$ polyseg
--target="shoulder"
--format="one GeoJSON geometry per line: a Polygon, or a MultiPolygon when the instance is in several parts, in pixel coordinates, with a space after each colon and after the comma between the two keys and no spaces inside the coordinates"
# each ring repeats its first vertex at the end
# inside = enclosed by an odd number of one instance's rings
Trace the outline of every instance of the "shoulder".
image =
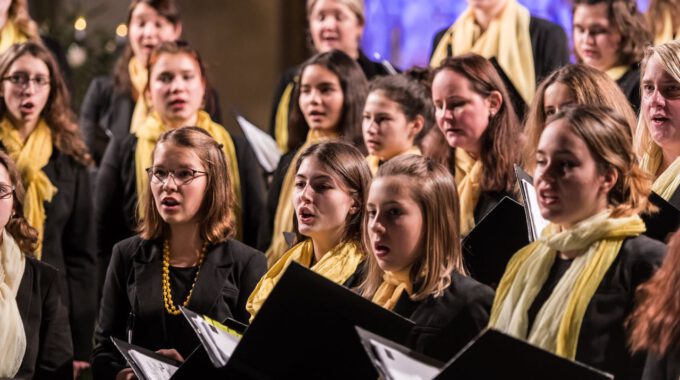
{"type": "Polygon", "coordinates": [[[126,262],[131,261],[134,259],[148,259],[148,253],[152,245],[158,242],[142,239],[138,234],[120,241],[113,246],[113,256],[112,260],[121,260],[126,262]]]}
{"type": "Polygon", "coordinates": [[[494,292],[490,287],[479,282],[470,277],[457,273],[453,273],[451,277],[452,284],[447,289],[444,296],[447,296],[452,299],[457,299],[462,301],[466,304],[491,304],[494,296],[494,292]]]}
{"type": "Polygon", "coordinates": [[[629,68],[629,70],[620,77],[617,81],[617,83],[623,86],[630,86],[635,85],[639,86],[640,78],[640,69],[638,65],[634,65],[629,68]]]}
{"type": "Polygon", "coordinates": [[[261,261],[266,263],[266,260],[263,253],[235,239],[228,239],[228,240],[220,244],[221,248],[226,251],[230,252],[234,260],[234,261],[246,264],[250,263],[253,259],[256,262],[261,261]]]}
{"type": "Polygon", "coordinates": [[[40,278],[40,284],[50,284],[54,282],[58,277],[58,269],[51,265],[37,259],[31,256],[25,256],[26,260],[26,267],[31,269],[36,276],[40,278]]]}
{"type": "Polygon", "coordinates": [[[644,235],[640,235],[636,237],[626,239],[623,244],[620,253],[623,259],[634,262],[644,261],[642,262],[660,263],[665,256],[666,248],[665,244],[657,240],[648,237],[644,235]]]}

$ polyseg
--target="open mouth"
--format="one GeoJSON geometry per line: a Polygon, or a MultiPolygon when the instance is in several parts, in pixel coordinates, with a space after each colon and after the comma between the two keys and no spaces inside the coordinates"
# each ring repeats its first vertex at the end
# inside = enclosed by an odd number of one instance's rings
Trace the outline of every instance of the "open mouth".
{"type": "Polygon", "coordinates": [[[378,257],[383,257],[390,253],[390,248],[386,245],[375,242],[373,245],[373,250],[374,254],[378,257]]]}
{"type": "Polygon", "coordinates": [[[652,123],[657,124],[662,124],[668,121],[670,119],[668,118],[663,116],[657,115],[651,118],[652,123]]]}
{"type": "Polygon", "coordinates": [[[311,223],[314,219],[315,218],[315,214],[314,214],[306,208],[301,208],[298,212],[298,214],[299,222],[303,224],[307,224],[311,223]]]}
{"type": "Polygon", "coordinates": [[[162,199],[161,204],[162,205],[166,207],[175,207],[180,205],[179,201],[173,198],[168,197],[162,199]]]}
{"type": "Polygon", "coordinates": [[[30,102],[25,102],[20,105],[20,111],[24,113],[31,113],[35,108],[35,107],[34,103],[30,102]]]}
{"type": "Polygon", "coordinates": [[[559,200],[559,198],[556,192],[551,190],[539,190],[538,195],[539,201],[542,205],[547,206],[557,203],[559,200]]]}
{"type": "Polygon", "coordinates": [[[183,108],[186,106],[187,102],[186,100],[180,99],[177,99],[170,101],[169,104],[172,109],[176,109],[183,108]]]}

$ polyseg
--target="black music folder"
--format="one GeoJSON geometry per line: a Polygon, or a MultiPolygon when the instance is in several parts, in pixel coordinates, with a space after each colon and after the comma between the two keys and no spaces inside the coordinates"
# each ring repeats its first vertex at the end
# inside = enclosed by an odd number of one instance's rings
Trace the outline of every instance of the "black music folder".
{"type": "Polygon", "coordinates": [[[398,342],[403,342],[413,327],[412,322],[365,299],[352,291],[325,278],[293,261],[276,285],[253,321],[228,357],[226,366],[213,372],[205,367],[214,367],[211,360],[210,347],[202,345],[187,360],[173,378],[196,378],[196,370],[203,376],[230,376],[241,379],[278,379],[285,378],[308,379],[316,378],[335,379],[376,379],[377,375],[370,361],[363,352],[360,340],[354,330],[355,326],[363,327],[398,342]]]}
{"type": "Polygon", "coordinates": [[[666,242],[669,235],[674,233],[680,226],[680,210],[675,206],[664,199],[653,191],[647,199],[658,208],[658,212],[647,214],[642,214],[641,217],[646,225],[647,229],[644,235],[663,242],[666,242]]]}
{"type": "Polygon", "coordinates": [[[177,370],[181,363],[152,351],[141,347],[130,344],[114,337],[110,337],[113,343],[128,363],[138,379],[143,380],[165,380],[170,379],[177,370]]]}
{"type": "Polygon", "coordinates": [[[479,222],[462,241],[464,263],[472,278],[495,289],[499,282],[511,257],[520,249],[529,243],[524,207],[516,201],[506,196],[490,211],[479,222]]]}
{"type": "Polygon", "coordinates": [[[383,378],[387,380],[399,380],[404,379],[417,380],[506,379],[541,380],[545,379],[558,380],[564,379],[595,380],[613,379],[612,375],[580,363],[563,358],[526,342],[493,329],[486,329],[447,363],[443,365],[434,360],[415,353],[407,348],[364,330],[357,329],[366,352],[383,378]]]}

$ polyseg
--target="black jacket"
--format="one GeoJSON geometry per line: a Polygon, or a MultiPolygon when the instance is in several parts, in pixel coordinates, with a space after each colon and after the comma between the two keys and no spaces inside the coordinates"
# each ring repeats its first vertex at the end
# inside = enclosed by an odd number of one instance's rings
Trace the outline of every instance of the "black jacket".
{"type": "Polygon", "coordinates": [[[262,215],[259,226],[257,240],[256,248],[262,251],[266,251],[270,246],[272,239],[275,218],[282,186],[287,172],[297,151],[290,151],[281,156],[277,166],[272,176],[267,193],[262,215]]]}
{"type": "Polygon", "coordinates": [[[62,302],[60,289],[58,285],[59,275],[56,269],[49,265],[27,256],[24,272],[16,297],[17,304],[26,335],[26,351],[16,378],[27,379],[72,379],[73,375],[72,363],[73,351],[67,310],[62,302]]]}
{"type": "MultiPolygon", "coordinates": [[[[97,178],[95,200],[95,222],[97,230],[97,246],[100,281],[100,287],[103,282],[114,244],[135,234],[137,198],[135,164],[135,155],[137,140],[134,135],[128,134],[121,139],[113,138],[109,145],[105,156],[101,164],[97,178]]],[[[265,196],[263,178],[260,167],[250,147],[242,137],[232,136],[235,147],[241,186],[241,198],[243,229],[243,243],[255,247],[265,196]]]]}
{"type": "MultiPolygon", "coordinates": [[[[665,255],[665,244],[644,236],[626,239],[617,257],[608,270],[587,307],[579,334],[576,355],[576,360],[615,375],[615,379],[639,379],[644,365],[644,355],[639,354],[633,355],[628,350],[625,321],[633,310],[636,288],[651,277],[661,264],[665,255]]],[[[554,287],[557,282],[545,283],[543,291],[548,287],[554,287]]]]}
{"type": "Polygon", "coordinates": [[[640,70],[638,65],[634,65],[621,77],[616,82],[619,86],[626,97],[629,101],[632,108],[635,114],[638,115],[640,108],[641,101],[640,84],[640,70]]]}
{"type": "MultiPolygon", "coordinates": [[[[103,75],[92,80],[81,105],[79,123],[82,132],[86,143],[97,165],[101,163],[110,139],[114,137],[121,139],[129,134],[130,125],[136,102],[129,92],[123,93],[116,90],[113,77],[103,75]]],[[[212,107],[205,108],[216,123],[222,124],[222,117],[217,93],[214,89],[209,88],[212,107]]]]}
{"type": "Polygon", "coordinates": [[[676,343],[674,347],[670,347],[667,353],[661,356],[650,353],[648,353],[643,373],[642,380],[676,380],[680,378],[680,348],[676,343]]]}
{"type": "Polygon", "coordinates": [[[426,355],[444,362],[449,360],[487,326],[494,295],[492,289],[470,278],[456,273],[452,273],[452,283],[440,298],[429,297],[421,301],[413,301],[404,293],[394,308],[395,312],[413,321],[415,325],[408,338],[407,345],[411,348],[426,355]]]}
{"type": "MultiPolygon", "coordinates": [[[[45,202],[46,219],[44,229],[42,260],[58,269],[63,301],[68,309],[72,331],[74,356],[76,360],[88,360],[92,347],[92,337],[96,315],[96,260],[92,197],[87,168],[72,157],[62,153],[55,147],[52,155],[43,170],[52,183],[58,190],[51,202],[45,202]]],[[[0,142],[0,149],[5,149],[0,142]]]]}
{"type": "MultiPolygon", "coordinates": [[[[116,244],[106,280],[95,338],[95,347],[92,359],[93,374],[96,379],[113,379],[118,372],[127,365],[110,340],[111,336],[127,341],[128,316],[133,313],[132,343],[153,350],[164,348],[176,348],[185,359],[198,342],[193,331],[181,316],[171,316],[165,312],[163,302],[162,277],[162,240],[147,241],[135,236],[116,244]]],[[[266,260],[263,254],[234,240],[228,240],[223,243],[209,247],[200,270],[199,275],[187,308],[221,322],[230,317],[246,324],[250,316],[245,308],[248,297],[266,270],[266,260]]]]}

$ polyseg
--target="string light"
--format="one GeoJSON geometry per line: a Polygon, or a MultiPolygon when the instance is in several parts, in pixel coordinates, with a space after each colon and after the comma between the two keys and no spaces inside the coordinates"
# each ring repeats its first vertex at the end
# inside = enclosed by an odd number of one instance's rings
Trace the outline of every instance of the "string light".
{"type": "Polygon", "coordinates": [[[84,31],[87,27],[87,22],[86,20],[82,15],[75,20],[74,27],[76,31],[84,31]]]}
{"type": "Polygon", "coordinates": [[[126,24],[124,23],[120,23],[116,28],[116,34],[117,36],[122,38],[126,37],[128,33],[128,29],[126,24]]]}

